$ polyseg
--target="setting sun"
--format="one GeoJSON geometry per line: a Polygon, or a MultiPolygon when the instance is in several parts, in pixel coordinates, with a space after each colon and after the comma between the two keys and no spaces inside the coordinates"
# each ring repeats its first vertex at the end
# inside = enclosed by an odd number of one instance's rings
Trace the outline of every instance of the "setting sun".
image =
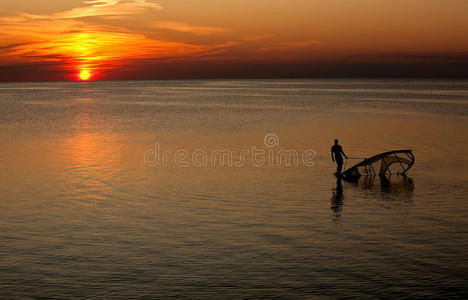
{"type": "Polygon", "coordinates": [[[81,71],[81,73],[79,75],[80,79],[83,80],[88,80],[91,76],[91,75],[89,71],[81,71]]]}

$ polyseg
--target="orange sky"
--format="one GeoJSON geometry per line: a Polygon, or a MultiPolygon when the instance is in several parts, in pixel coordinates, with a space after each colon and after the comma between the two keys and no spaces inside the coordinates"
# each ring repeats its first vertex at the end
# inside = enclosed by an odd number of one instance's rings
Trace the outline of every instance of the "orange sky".
{"type": "Polygon", "coordinates": [[[302,65],[312,69],[315,63],[327,72],[327,65],[354,64],[435,63],[451,64],[468,62],[468,1],[462,0],[224,0],[1,0],[0,8],[0,80],[53,78],[78,80],[80,72],[86,71],[91,74],[90,79],[164,78],[164,68],[173,77],[191,77],[210,69],[207,74],[230,77],[228,72],[239,72],[253,64],[261,65],[274,72],[288,67],[293,70],[302,65]]]}

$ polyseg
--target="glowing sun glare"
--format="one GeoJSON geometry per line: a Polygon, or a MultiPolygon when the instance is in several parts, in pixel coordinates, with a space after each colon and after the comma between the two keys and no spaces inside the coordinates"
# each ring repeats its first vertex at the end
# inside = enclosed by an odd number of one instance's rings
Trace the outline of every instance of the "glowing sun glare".
{"type": "Polygon", "coordinates": [[[81,73],[79,75],[80,79],[83,80],[88,80],[91,76],[91,75],[89,71],[81,71],[81,73]]]}

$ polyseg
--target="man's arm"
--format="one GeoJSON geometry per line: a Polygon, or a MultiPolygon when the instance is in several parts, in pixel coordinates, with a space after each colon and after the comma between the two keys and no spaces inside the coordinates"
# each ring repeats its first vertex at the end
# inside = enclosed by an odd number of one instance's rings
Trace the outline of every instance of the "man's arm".
{"type": "Polygon", "coordinates": [[[335,161],[334,154],[333,150],[331,150],[331,155],[333,163],[335,161]]]}
{"type": "Polygon", "coordinates": [[[347,155],[345,154],[343,150],[341,151],[345,158],[348,159],[347,155]]]}

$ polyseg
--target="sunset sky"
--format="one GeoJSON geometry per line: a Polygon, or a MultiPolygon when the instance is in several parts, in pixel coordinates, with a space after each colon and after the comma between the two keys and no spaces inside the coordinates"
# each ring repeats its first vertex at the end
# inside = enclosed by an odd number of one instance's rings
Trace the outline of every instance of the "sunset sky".
{"type": "Polygon", "coordinates": [[[468,1],[462,0],[196,0],[1,0],[0,5],[0,81],[130,79],[213,78],[289,77],[403,76],[468,77],[468,1]]]}

